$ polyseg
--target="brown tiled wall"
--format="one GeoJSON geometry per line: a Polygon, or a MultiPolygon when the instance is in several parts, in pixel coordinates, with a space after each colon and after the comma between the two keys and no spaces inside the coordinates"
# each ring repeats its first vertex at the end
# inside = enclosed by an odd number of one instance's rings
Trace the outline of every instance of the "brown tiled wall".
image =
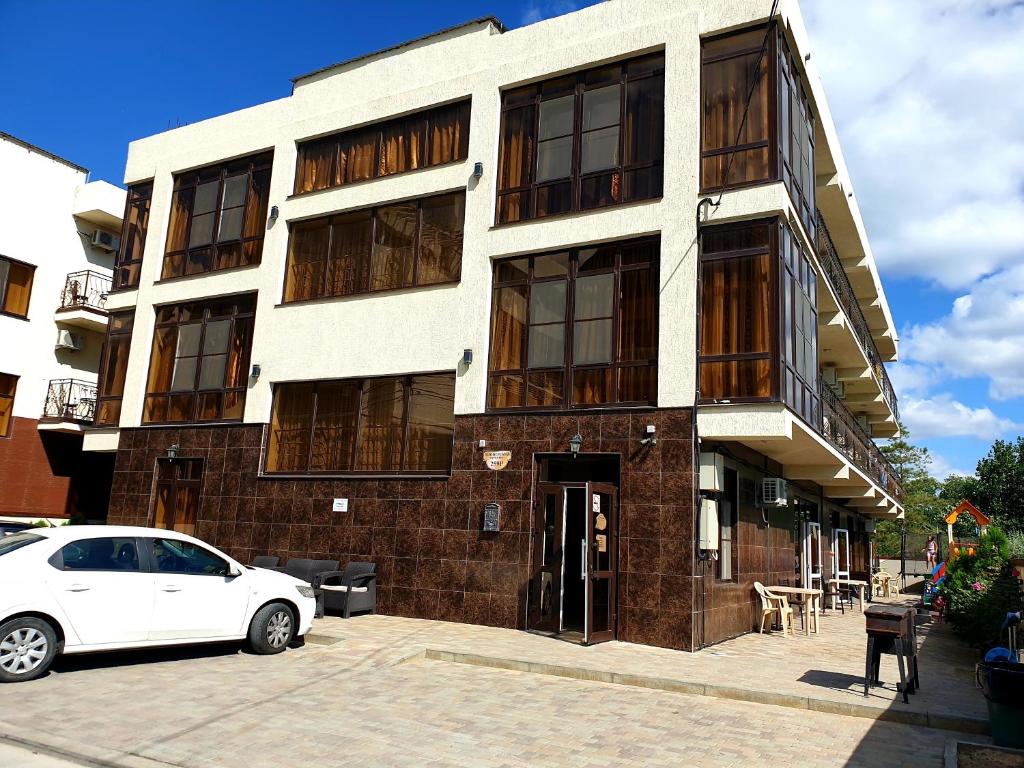
{"type": "Polygon", "coordinates": [[[245,563],[257,554],[374,561],[379,565],[378,608],[383,613],[524,628],[530,561],[531,493],[536,477],[534,454],[566,451],[569,438],[578,431],[584,438],[583,451],[621,453],[620,528],[619,640],[688,649],[692,639],[692,567],[693,513],[691,412],[684,409],[575,415],[457,416],[452,477],[444,480],[403,479],[295,480],[258,478],[264,425],[175,429],[157,428],[122,430],[109,517],[111,523],[148,524],[154,463],[172,443],[181,445],[178,456],[206,458],[198,535],[245,563]],[[483,438],[489,450],[511,450],[513,459],[503,471],[487,470],[477,443],[483,438]],[[480,532],[483,505],[494,500],[502,506],[500,533],[480,532]],[[657,426],[658,445],[641,451],[639,442],[648,423],[657,426]],[[349,510],[343,514],[330,511],[333,497],[349,498],[349,510]]]}
{"type": "Polygon", "coordinates": [[[81,451],[82,436],[49,432],[40,433],[37,420],[14,417],[9,438],[0,438],[0,514],[40,517],[64,517],[80,512],[93,519],[100,518],[107,505],[106,490],[109,483],[109,459],[99,454],[83,455],[81,451]]]}

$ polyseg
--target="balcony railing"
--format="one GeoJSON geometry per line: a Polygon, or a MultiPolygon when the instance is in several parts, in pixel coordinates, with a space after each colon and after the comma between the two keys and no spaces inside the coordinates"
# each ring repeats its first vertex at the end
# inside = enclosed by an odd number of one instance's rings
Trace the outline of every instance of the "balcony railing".
{"type": "Polygon", "coordinates": [[[53,422],[74,422],[84,424],[92,424],[96,407],[97,387],[96,383],[74,379],[62,379],[60,380],[50,380],[41,420],[53,422]]]}
{"type": "Polygon", "coordinates": [[[89,270],[84,270],[68,274],[62,294],[60,309],[89,308],[99,310],[105,310],[105,302],[112,285],[112,280],[110,276],[89,270]]]}
{"type": "Polygon", "coordinates": [[[870,477],[893,498],[902,503],[903,497],[903,489],[900,475],[875,444],[867,431],[828,385],[822,384],[820,388],[822,408],[821,429],[822,435],[870,477]]]}
{"type": "Polygon", "coordinates": [[[828,281],[839,298],[840,303],[852,326],[853,331],[866,355],[885,401],[898,422],[899,418],[897,399],[883,362],[851,284],[839,257],[823,216],[817,210],[817,247],[819,259],[828,281]]]}

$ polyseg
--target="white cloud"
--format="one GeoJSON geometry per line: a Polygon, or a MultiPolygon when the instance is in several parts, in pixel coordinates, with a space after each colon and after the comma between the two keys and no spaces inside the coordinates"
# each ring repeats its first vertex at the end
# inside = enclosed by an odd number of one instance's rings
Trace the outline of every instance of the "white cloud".
{"type": "Polygon", "coordinates": [[[972,476],[975,474],[973,470],[968,470],[954,466],[941,455],[930,452],[930,473],[932,477],[943,481],[951,475],[968,476],[972,476]]]}
{"type": "Polygon", "coordinates": [[[930,397],[920,398],[906,398],[901,404],[901,416],[914,439],[937,437],[969,437],[985,440],[993,440],[1020,428],[1013,421],[999,416],[987,407],[973,408],[958,401],[948,394],[939,394],[930,397]]]}
{"type": "Polygon", "coordinates": [[[842,4],[831,0],[804,0],[803,7],[818,62],[880,267],[889,275],[916,276],[952,288],[963,288],[983,276],[1024,262],[1024,185],[1024,120],[1024,90],[1018,81],[1024,65],[1024,3],[1001,0],[864,0],[842,4]]]}
{"type": "Polygon", "coordinates": [[[520,24],[524,26],[557,16],[563,15],[581,8],[582,2],[574,2],[570,0],[552,0],[542,1],[534,0],[528,4],[520,19],[520,24]]]}
{"type": "Polygon", "coordinates": [[[902,399],[912,395],[922,396],[926,394],[930,388],[939,378],[937,372],[929,366],[905,362],[898,362],[886,366],[889,376],[896,391],[898,398],[902,399]]]}
{"type": "Polygon", "coordinates": [[[1002,400],[1024,396],[1024,274],[1024,265],[1000,273],[977,283],[970,292],[955,299],[949,313],[935,322],[911,325],[902,332],[901,351],[903,358],[917,362],[915,369],[925,365],[943,376],[956,378],[983,377],[990,381],[989,394],[993,399],[1002,400]]]}

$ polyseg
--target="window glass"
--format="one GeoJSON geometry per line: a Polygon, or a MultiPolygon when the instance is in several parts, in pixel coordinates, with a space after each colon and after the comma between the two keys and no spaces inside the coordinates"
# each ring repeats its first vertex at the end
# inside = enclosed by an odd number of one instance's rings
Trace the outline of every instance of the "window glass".
{"type": "Polygon", "coordinates": [[[125,571],[139,571],[139,562],[135,539],[122,537],[99,537],[79,540],[66,545],[60,550],[64,570],[125,571]]]}
{"type": "Polygon", "coordinates": [[[618,403],[653,404],[656,390],[657,317],[656,240],[594,247],[494,262],[495,282],[519,282],[512,285],[496,285],[493,292],[489,392],[489,408],[589,406],[618,403]],[[528,333],[523,334],[523,313],[529,307],[528,333]],[[567,325],[567,307],[572,306],[572,323],[567,325]],[[550,275],[567,275],[569,279],[550,279],[550,275]]]}
{"type": "Polygon", "coordinates": [[[543,141],[539,144],[536,177],[537,182],[541,182],[568,177],[571,173],[573,138],[569,136],[543,141]]]}
{"type": "Polygon", "coordinates": [[[18,377],[8,374],[0,373],[0,438],[8,437],[11,432],[11,426],[13,419],[13,407],[18,377]]]}
{"type": "Polygon", "coordinates": [[[163,573],[218,576],[223,577],[228,576],[230,568],[228,561],[193,543],[174,539],[146,539],[151,547],[151,561],[156,572],[163,573]]]}
{"type": "Polygon", "coordinates": [[[139,282],[145,242],[148,226],[148,221],[152,191],[152,181],[142,184],[132,185],[128,190],[120,242],[120,249],[115,259],[112,287],[116,290],[136,287],[139,282]]]}
{"type": "Polygon", "coordinates": [[[19,532],[4,536],[0,536],[0,556],[7,554],[23,547],[39,541],[43,541],[45,538],[37,534],[26,532],[19,532]]]}
{"type": "Polygon", "coordinates": [[[0,257],[0,311],[22,317],[27,316],[35,267],[10,260],[0,257]]]}

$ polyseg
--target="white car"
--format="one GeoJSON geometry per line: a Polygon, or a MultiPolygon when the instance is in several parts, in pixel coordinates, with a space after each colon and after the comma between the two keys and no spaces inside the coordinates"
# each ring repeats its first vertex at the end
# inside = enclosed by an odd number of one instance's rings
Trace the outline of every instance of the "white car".
{"type": "Polygon", "coordinates": [[[74,653],[247,639],[256,653],[277,654],[310,629],[316,608],[311,585],[282,573],[245,566],[195,538],[167,530],[133,527],[95,526],[66,526],[28,530],[0,538],[0,682],[25,681],[43,675],[58,653],[74,653]]]}

